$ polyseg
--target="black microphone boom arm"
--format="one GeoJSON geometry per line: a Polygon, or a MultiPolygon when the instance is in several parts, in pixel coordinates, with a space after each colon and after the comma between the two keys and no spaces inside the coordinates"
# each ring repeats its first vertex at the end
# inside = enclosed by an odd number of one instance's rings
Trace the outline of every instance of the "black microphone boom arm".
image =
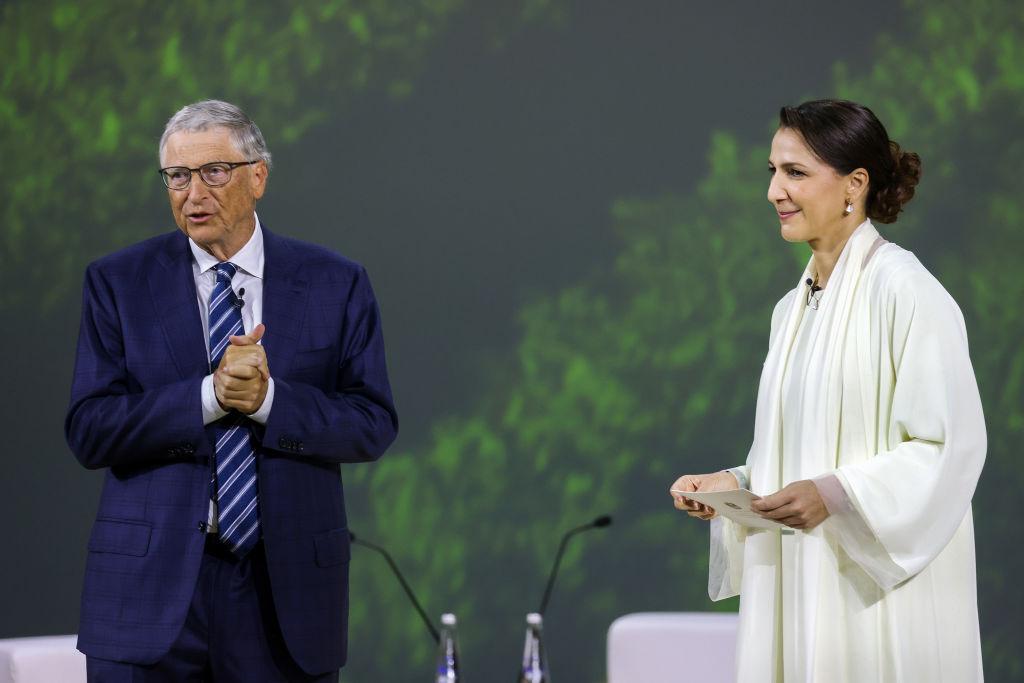
{"type": "Polygon", "coordinates": [[[564,534],[559,545],[538,612],[543,616],[550,599],[555,581],[560,567],[560,563],[565,549],[569,540],[574,536],[585,531],[596,528],[604,528],[612,524],[612,517],[608,515],[602,515],[591,522],[574,528],[564,534]]]}
{"type": "Polygon", "coordinates": [[[396,564],[388,552],[383,548],[377,545],[358,538],[350,530],[349,535],[352,543],[366,547],[382,555],[385,559],[421,618],[435,641],[435,642],[440,643],[440,635],[417,599],[411,588],[398,568],[396,564]]]}

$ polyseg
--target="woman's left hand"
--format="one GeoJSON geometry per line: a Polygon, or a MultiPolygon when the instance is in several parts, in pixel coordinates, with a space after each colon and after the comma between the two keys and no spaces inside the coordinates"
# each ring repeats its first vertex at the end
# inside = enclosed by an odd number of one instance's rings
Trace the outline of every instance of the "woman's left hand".
{"type": "Polygon", "coordinates": [[[772,519],[795,529],[808,530],[813,529],[828,517],[829,513],[819,493],[816,485],[810,480],[800,480],[790,484],[774,494],[762,498],[752,503],[751,509],[767,519],[772,519]]]}

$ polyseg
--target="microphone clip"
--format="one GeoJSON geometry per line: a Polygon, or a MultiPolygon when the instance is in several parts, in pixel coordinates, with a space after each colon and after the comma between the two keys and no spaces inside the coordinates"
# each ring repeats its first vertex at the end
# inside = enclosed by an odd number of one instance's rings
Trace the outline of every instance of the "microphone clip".
{"type": "Polygon", "coordinates": [[[822,287],[817,284],[817,278],[813,279],[809,277],[805,282],[808,288],[805,304],[813,310],[818,310],[821,297],[822,287]]]}

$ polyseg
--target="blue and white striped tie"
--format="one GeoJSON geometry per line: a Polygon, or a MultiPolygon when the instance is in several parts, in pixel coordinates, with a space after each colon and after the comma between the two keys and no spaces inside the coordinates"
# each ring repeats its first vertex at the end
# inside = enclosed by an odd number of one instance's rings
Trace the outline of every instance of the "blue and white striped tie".
{"type": "MultiPolygon", "coordinates": [[[[216,437],[216,469],[214,481],[218,511],[219,537],[237,557],[243,557],[254,547],[260,536],[259,508],[257,502],[257,477],[255,456],[246,417],[235,411],[212,424],[216,437]]],[[[240,309],[230,283],[237,270],[236,266],[228,261],[216,265],[217,279],[209,303],[210,347],[211,370],[216,369],[228,345],[230,336],[244,334],[240,309]]]]}

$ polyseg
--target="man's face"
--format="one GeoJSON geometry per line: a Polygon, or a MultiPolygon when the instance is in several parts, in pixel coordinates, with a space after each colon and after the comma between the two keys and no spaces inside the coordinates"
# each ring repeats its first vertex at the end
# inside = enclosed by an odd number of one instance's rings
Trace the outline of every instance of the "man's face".
{"type": "MultiPolygon", "coordinates": [[[[254,230],[254,210],[256,201],[262,197],[266,186],[267,172],[265,163],[261,162],[248,166],[240,166],[233,169],[230,181],[223,186],[209,187],[196,172],[186,190],[168,190],[172,212],[178,227],[205,250],[221,260],[227,260],[245,245],[254,230]]],[[[202,131],[174,133],[167,139],[161,161],[162,167],[177,166],[196,168],[211,162],[236,162],[247,161],[233,143],[228,128],[217,127],[202,131]]]]}

